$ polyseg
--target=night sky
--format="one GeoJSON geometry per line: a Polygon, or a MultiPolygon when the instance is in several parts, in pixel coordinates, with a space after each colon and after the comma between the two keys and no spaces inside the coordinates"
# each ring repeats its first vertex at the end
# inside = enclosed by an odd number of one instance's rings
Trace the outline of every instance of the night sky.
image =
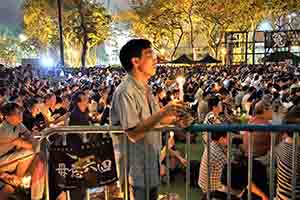
{"type": "MultiPolygon", "coordinates": [[[[2,28],[9,27],[20,27],[22,22],[22,13],[20,8],[22,3],[22,0],[0,0],[0,25],[2,28]]],[[[112,6],[116,6],[121,9],[126,8],[124,9],[128,8],[128,1],[130,0],[111,0],[111,4],[112,6]]],[[[104,0],[106,1],[108,0],[104,0]]]]}
{"type": "Polygon", "coordinates": [[[22,0],[0,0],[0,24],[3,26],[19,26],[21,22],[22,17],[20,8],[22,0]]]}

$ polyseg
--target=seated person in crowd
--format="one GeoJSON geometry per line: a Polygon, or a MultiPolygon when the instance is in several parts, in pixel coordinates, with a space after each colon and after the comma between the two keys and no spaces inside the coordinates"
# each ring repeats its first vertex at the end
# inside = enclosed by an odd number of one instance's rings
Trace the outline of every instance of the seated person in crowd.
{"type": "Polygon", "coordinates": [[[75,93],[73,97],[72,98],[72,109],[71,111],[69,125],[91,125],[91,120],[89,114],[88,108],[89,98],[90,97],[86,96],[84,92],[78,91],[80,92],[75,93]]]}
{"type": "Polygon", "coordinates": [[[46,123],[44,118],[40,111],[39,104],[39,102],[34,98],[30,98],[25,104],[25,108],[26,106],[23,116],[23,123],[29,131],[39,132],[45,128],[46,128],[46,123]]]}
{"type": "Polygon", "coordinates": [[[49,127],[55,120],[52,115],[52,114],[55,110],[56,102],[56,96],[53,94],[47,94],[44,99],[44,103],[42,104],[41,105],[40,110],[41,108],[41,112],[45,119],[49,127]]]}
{"type": "Polygon", "coordinates": [[[70,97],[68,96],[64,96],[62,97],[57,97],[57,102],[56,107],[53,113],[52,112],[52,117],[55,119],[53,123],[53,124],[66,125],[67,123],[67,119],[68,119],[70,115],[69,111],[70,107],[70,97]]]}
{"type": "Polygon", "coordinates": [[[105,100],[105,102],[103,103],[105,103],[103,111],[101,114],[101,116],[99,116],[100,120],[100,125],[107,125],[109,124],[109,120],[111,107],[111,102],[112,96],[108,96],[105,100]]]}
{"type": "MultiPolygon", "coordinates": [[[[176,173],[178,173],[180,170],[180,164],[184,166],[185,168],[187,165],[187,160],[182,157],[181,153],[177,150],[176,151],[174,135],[173,136],[172,132],[168,140],[168,149],[170,157],[170,163],[169,167],[170,175],[170,181],[174,181],[176,173]]],[[[160,156],[160,164],[161,162],[160,169],[160,176],[163,177],[167,175],[167,145],[165,145],[162,150],[160,156]]]]}
{"type": "Polygon", "coordinates": [[[21,185],[21,181],[27,172],[35,156],[36,141],[31,137],[31,133],[25,127],[22,123],[23,117],[23,113],[21,108],[18,104],[14,103],[8,103],[2,107],[2,112],[4,116],[4,120],[0,126],[0,179],[6,184],[0,192],[0,199],[5,199],[8,197],[6,195],[15,191],[15,189],[21,185]]]}
{"type": "MultiPolygon", "coordinates": [[[[248,167],[244,163],[236,162],[232,162],[231,167],[231,188],[230,195],[232,200],[247,200],[247,196],[248,194],[247,190],[248,186],[248,167]]],[[[223,191],[215,191],[211,192],[210,197],[211,199],[218,200],[224,200],[226,199],[228,194],[227,193],[228,189],[227,184],[228,183],[227,176],[227,164],[225,164],[224,169],[223,167],[221,178],[221,182],[223,185],[223,191]]],[[[268,197],[253,183],[252,182],[251,189],[252,195],[252,199],[257,200],[268,200],[268,197]]],[[[202,200],[207,200],[207,194],[206,192],[203,196],[202,200]]]]}

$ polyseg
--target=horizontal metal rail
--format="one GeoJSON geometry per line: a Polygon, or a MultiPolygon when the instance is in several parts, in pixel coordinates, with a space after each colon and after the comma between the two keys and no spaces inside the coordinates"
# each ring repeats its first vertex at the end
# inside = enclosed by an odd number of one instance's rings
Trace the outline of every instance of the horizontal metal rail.
{"type": "MultiPolygon", "coordinates": [[[[271,132],[275,132],[290,131],[295,132],[300,131],[300,124],[282,125],[250,125],[230,124],[222,125],[224,124],[217,125],[195,124],[185,129],[173,126],[162,126],[152,129],[158,131],[180,131],[184,130],[190,132],[202,132],[206,131],[217,132],[223,132],[248,131],[271,132]]],[[[65,133],[67,134],[72,133],[80,133],[88,131],[90,133],[99,133],[99,131],[105,132],[116,133],[122,133],[125,131],[120,128],[122,127],[104,126],[68,126],[64,127],[60,127],[48,128],[41,132],[42,138],[50,136],[54,134],[65,133]]]]}
{"type": "MultiPolygon", "coordinates": [[[[159,131],[169,132],[172,131],[187,131],[186,157],[188,160],[188,166],[186,169],[186,189],[186,200],[189,200],[190,170],[190,139],[189,133],[203,134],[203,132],[222,132],[222,133],[226,132],[230,135],[229,139],[228,150],[231,151],[231,131],[232,132],[249,131],[250,133],[254,131],[257,133],[263,133],[268,132],[272,134],[287,132],[300,132],[300,125],[296,124],[288,125],[251,125],[229,124],[217,125],[196,124],[184,129],[173,126],[163,126],[150,130],[159,131]]],[[[57,127],[44,130],[40,139],[43,140],[48,138],[53,135],[82,134],[106,134],[104,133],[122,134],[126,137],[123,130],[119,127],[111,127],[107,126],[103,127],[97,126],[71,126],[67,127],[57,127]]],[[[270,156],[271,160],[270,164],[270,199],[273,199],[274,195],[274,189],[273,191],[274,182],[274,152],[275,138],[271,137],[271,152],[270,156]]],[[[251,133],[250,138],[248,161],[248,184],[251,185],[252,181],[252,168],[253,150],[252,143],[253,141],[251,133]]],[[[228,199],[230,199],[229,194],[231,187],[231,160],[230,158],[231,152],[227,152],[228,159],[227,160],[227,176],[230,180],[227,180],[228,186],[228,199]]],[[[296,146],[298,137],[298,134],[295,134],[293,140],[293,175],[295,174],[297,159],[297,150],[296,146]]],[[[210,200],[210,175],[211,171],[210,164],[210,159],[208,159],[208,192],[207,196],[210,200]]],[[[292,179],[292,190],[295,191],[296,185],[296,176],[293,176],[292,179]]],[[[125,166],[124,173],[127,178],[127,157],[125,154],[125,166]]],[[[207,144],[208,152],[208,157],[210,157],[210,141],[207,144]]],[[[125,190],[128,191],[128,181],[125,177],[125,190]]],[[[49,199],[48,178],[47,179],[47,189],[46,187],[47,195],[47,199],[49,199]]],[[[127,152],[127,142],[125,142],[124,152],[127,152]]],[[[296,194],[293,192],[292,199],[296,199],[296,194]]],[[[125,198],[127,200],[129,195],[125,191],[125,198]]],[[[250,191],[248,194],[248,199],[252,198],[250,191]]],[[[209,141],[211,140],[209,133],[208,137],[209,141]]],[[[149,190],[148,185],[146,185],[147,191],[149,190]]],[[[45,147],[46,153],[49,150],[45,147]]]]}

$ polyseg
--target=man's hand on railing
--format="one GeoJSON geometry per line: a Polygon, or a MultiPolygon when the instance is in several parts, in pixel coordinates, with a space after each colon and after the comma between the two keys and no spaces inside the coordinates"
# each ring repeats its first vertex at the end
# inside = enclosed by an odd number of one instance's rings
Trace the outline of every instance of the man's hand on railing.
{"type": "Polygon", "coordinates": [[[190,115],[192,114],[187,114],[183,116],[182,116],[176,120],[176,121],[175,125],[179,126],[181,128],[186,128],[190,126],[192,126],[190,125],[194,122],[194,118],[190,115]]]}
{"type": "Polygon", "coordinates": [[[19,148],[28,149],[30,150],[33,149],[33,145],[29,142],[28,142],[23,139],[19,138],[13,141],[13,144],[19,148]]]}

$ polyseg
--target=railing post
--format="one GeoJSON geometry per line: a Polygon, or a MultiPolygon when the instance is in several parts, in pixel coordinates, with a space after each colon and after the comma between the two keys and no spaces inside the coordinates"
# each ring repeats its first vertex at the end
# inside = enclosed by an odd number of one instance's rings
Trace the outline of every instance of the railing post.
{"type": "Polygon", "coordinates": [[[189,198],[190,196],[190,159],[191,141],[190,132],[187,132],[186,139],[186,158],[187,162],[186,173],[186,197],[185,199],[187,200],[191,198],[189,198]]]}
{"type": "Polygon", "coordinates": [[[105,200],[109,200],[109,190],[108,186],[106,186],[104,187],[105,195],[105,200]]]}
{"type": "Polygon", "coordinates": [[[166,142],[166,169],[167,183],[168,191],[167,189],[168,193],[167,195],[169,198],[170,184],[170,175],[169,171],[170,165],[170,159],[169,144],[168,142],[170,137],[172,137],[174,134],[173,130],[172,132],[171,130],[172,134],[168,131],[167,133],[166,142]]]}
{"type": "Polygon", "coordinates": [[[249,132],[245,134],[249,134],[248,137],[249,137],[248,152],[248,200],[251,200],[251,195],[252,197],[251,193],[252,177],[253,159],[252,161],[253,153],[253,136],[252,132],[249,132]]]}
{"type": "Polygon", "coordinates": [[[293,155],[292,162],[292,200],[296,200],[296,188],[297,174],[298,158],[297,146],[298,142],[298,132],[293,134],[293,148],[292,157],[293,155]]]}
{"type": "Polygon", "coordinates": [[[86,199],[84,200],[90,200],[90,193],[89,189],[86,189],[86,198],[85,196],[86,199]]]}
{"type": "MultiPolygon", "coordinates": [[[[125,133],[122,135],[123,139],[123,144],[124,144],[123,146],[124,150],[123,148],[124,158],[123,156],[124,164],[124,182],[125,186],[124,190],[125,190],[124,192],[125,200],[129,200],[129,196],[128,192],[129,194],[128,179],[128,143],[126,134],[125,133]]],[[[122,182],[121,185],[123,184],[122,182]]]]}
{"type": "Polygon", "coordinates": [[[270,178],[270,183],[269,187],[270,199],[273,199],[274,197],[274,175],[275,161],[274,163],[275,159],[275,144],[276,136],[274,132],[272,132],[271,135],[271,140],[270,157],[270,170],[269,174],[270,178]]]}
{"type": "Polygon", "coordinates": [[[70,195],[70,191],[66,191],[66,199],[68,200],[72,200],[70,195]]]}
{"type": "Polygon", "coordinates": [[[150,184],[148,171],[147,166],[148,168],[149,157],[148,153],[149,147],[148,149],[148,144],[145,144],[146,142],[144,139],[144,146],[145,150],[144,153],[145,157],[144,164],[144,182],[146,189],[146,199],[144,200],[150,200],[150,184]]]}
{"type": "Polygon", "coordinates": [[[207,199],[210,200],[210,195],[211,183],[210,179],[211,175],[210,160],[211,155],[210,150],[211,136],[211,132],[208,132],[207,135],[208,136],[207,139],[207,164],[208,180],[207,195],[207,199]]]}
{"type": "Polygon", "coordinates": [[[42,140],[42,150],[44,150],[45,155],[46,159],[45,168],[46,173],[45,174],[45,186],[46,200],[50,200],[49,183],[49,150],[48,150],[49,148],[47,140],[42,140]]]}
{"type": "Polygon", "coordinates": [[[232,139],[231,134],[229,131],[227,134],[228,149],[227,147],[227,200],[231,200],[231,159],[232,143],[232,139]]]}

